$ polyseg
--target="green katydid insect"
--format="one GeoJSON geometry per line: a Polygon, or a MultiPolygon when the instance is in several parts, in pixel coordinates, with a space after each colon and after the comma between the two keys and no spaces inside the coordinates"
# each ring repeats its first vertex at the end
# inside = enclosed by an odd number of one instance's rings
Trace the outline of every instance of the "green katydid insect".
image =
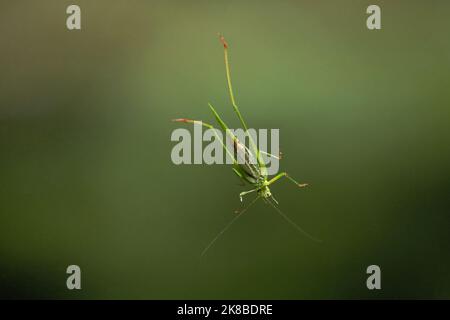
{"type": "MultiPolygon", "coordinates": [[[[261,154],[280,159],[280,156],[273,155],[259,149],[254,142],[248,133],[250,145],[252,151],[239,141],[237,137],[232,133],[216,111],[212,104],[208,103],[210,108],[221,128],[226,132],[226,136],[233,142],[233,154],[227,147],[221,138],[216,134],[215,136],[229,156],[233,159],[233,171],[241,180],[251,185],[253,189],[247,191],[241,192],[239,196],[241,201],[245,195],[256,192],[257,196],[243,209],[226,225],[208,245],[202,253],[203,256],[206,252],[214,243],[243,213],[260,198],[270,205],[289,223],[306,236],[315,241],[319,242],[321,241],[313,237],[301,228],[287,216],[277,207],[278,202],[273,196],[269,187],[284,176],[299,187],[305,187],[309,185],[305,183],[299,183],[291,177],[285,172],[281,172],[269,180],[266,165],[262,158],[261,154]],[[240,153],[241,159],[237,158],[240,153]]],[[[224,49],[224,57],[228,90],[232,106],[245,132],[248,132],[248,128],[235,101],[231,80],[230,68],[228,56],[228,44],[222,35],[219,36],[224,49]]],[[[184,118],[179,118],[172,121],[202,125],[207,128],[216,130],[212,125],[199,120],[195,120],[184,118]]]]}

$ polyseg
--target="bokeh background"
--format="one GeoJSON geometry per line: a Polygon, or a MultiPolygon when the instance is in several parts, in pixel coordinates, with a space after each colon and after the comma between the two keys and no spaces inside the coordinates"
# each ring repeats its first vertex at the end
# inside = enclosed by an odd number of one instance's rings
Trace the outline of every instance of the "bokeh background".
{"type": "Polygon", "coordinates": [[[0,298],[119,299],[229,299],[450,298],[450,89],[450,2],[446,1],[287,1],[86,1],[2,1],[0,11],[0,298]],[[256,204],[216,244],[204,257],[199,256],[204,247],[231,218],[240,205],[238,193],[244,190],[228,166],[173,165],[170,158],[172,130],[181,126],[169,120],[181,116],[214,121],[206,103],[212,101],[232,128],[239,125],[227,98],[222,51],[216,33],[221,31],[228,39],[236,97],[247,122],[254,128],[279,128],[283,157],[281,168],[312,187],[299,190],[285,180],[272,187],[282,210],[306,230],[324,241],[318,245],[299,234],[263,202],[256,204]],[[82,31],[68,31],[65,26],[67,5],[77,3],[82,9],[82,31]],[[370,31],[365,27],[367,5],[378,4],[382,9],[382,30],[370,31]],[[72,263],[82,267],[82,291],[66,289],[66,267],[72,263]],[[382,291],[366,290],[366,268],[375,263],[382,269],[382,291]]]}

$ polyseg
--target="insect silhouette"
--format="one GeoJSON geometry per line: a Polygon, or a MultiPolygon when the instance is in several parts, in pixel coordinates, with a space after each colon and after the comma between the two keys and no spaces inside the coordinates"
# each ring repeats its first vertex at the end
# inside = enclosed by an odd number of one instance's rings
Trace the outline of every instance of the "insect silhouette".
{"type": "MultiPolygon", "coordinates": [[[[247,191],[241,192],[239,196],[242,203],[244,195],[255,193],[257,196],[243,209],[236,212],[237,214],[216,236],[203,251],[201,255],[204,255],[220,236],[251,206],[260,198],[275,209],[286,221],[303,234],[314,241],[321,242],[309,234],[300,227],[294,222],[278,208],[278,202],[274,197],[269,187],[282,177],[286,178],[297,186],[302,188],[309,185],[306,183],[299,183],[285,172],[281,172],[270,179],[268,178],[267,169],[261,154],[279,159],[281,159],[281,154],[277,156],[268,153],[259,149],[248,132],[248,128],[236,103],[233,91],[228,53],[229,45],[223,36],[219,34],[224,50],[224,58],[228,91],[232,106],[245,132],[249,138],[249,142],[251,150],[242,143],[238,139],[221,118],[211,103],[207,103],[220,127],[225,131],[227,137],[232,141],[233,148],[232,153],[227,147],[219,135],[215,134],[216,139],[220,142],[225,151],[233,160],[233,172],[245,183],[250,184],[253,188],[247,191]]],[[[194,120],[186,118],[173,119],[173,121],[178,122],[202,125],[207,128],[216,130],[213,125],[204,122],[200,120],[194,120]]]]}

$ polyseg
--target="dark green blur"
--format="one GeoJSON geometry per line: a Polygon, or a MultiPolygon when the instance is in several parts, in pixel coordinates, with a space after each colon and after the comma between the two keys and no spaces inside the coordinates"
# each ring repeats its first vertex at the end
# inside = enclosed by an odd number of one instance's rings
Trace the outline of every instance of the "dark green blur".
{"type": "Polygon", "coordinates": [[[227,299],[450,298],[450,1],[247,1],[46,1],[4,1],[0,6],[0,298],[227,299]],[[231,127],[239,125],[228,100],[221,47],[216,34],[221,31],[228,39],[236,99],[247,122],[253,128],[280,128],[281,149],[285,155],[280,166],[298,180],[311,183],[308,189],[298,189],[286,179],[271,188],[285,213],[324,243],[316,244],[298,233],[262,201],[253,207],[202,258],[199,254],[241,206],[238,195],[243,189],[229,166],[175,166],[170,159],[172,130],[183,125],[169,121],[180,116],[213,122],[207,102],[212,102],[231,127]],[[65,25],[66,7],[75,2],[82,10],[82,31],[68,31],[65,25]],[[365,27],[367,5],[375,3],[382,7],[382,31],[370,31],[365,27]],[[82,269],[82,291],[66,290],[66,266],[77,263],[82,269]],[[375,263],[382,269],[382,291],[366,290],[366,268],[375,263]]]}

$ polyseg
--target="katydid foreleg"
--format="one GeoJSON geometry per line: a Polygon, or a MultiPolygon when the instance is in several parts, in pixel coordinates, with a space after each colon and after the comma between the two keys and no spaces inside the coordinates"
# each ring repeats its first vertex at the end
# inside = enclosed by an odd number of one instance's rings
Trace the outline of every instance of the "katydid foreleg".
{"type": "Polygon", "coordinates": [[[271,185],[272,184],[281,178],[284,177],[288,178],[288,179],[294,183],[299,187],[305,187],[309,185],[306,183],[300,183],[298,182],[287,174],[286,172],[282,172],[277,175],[270,180],[268,181],[267,185],[271,185]]]}

